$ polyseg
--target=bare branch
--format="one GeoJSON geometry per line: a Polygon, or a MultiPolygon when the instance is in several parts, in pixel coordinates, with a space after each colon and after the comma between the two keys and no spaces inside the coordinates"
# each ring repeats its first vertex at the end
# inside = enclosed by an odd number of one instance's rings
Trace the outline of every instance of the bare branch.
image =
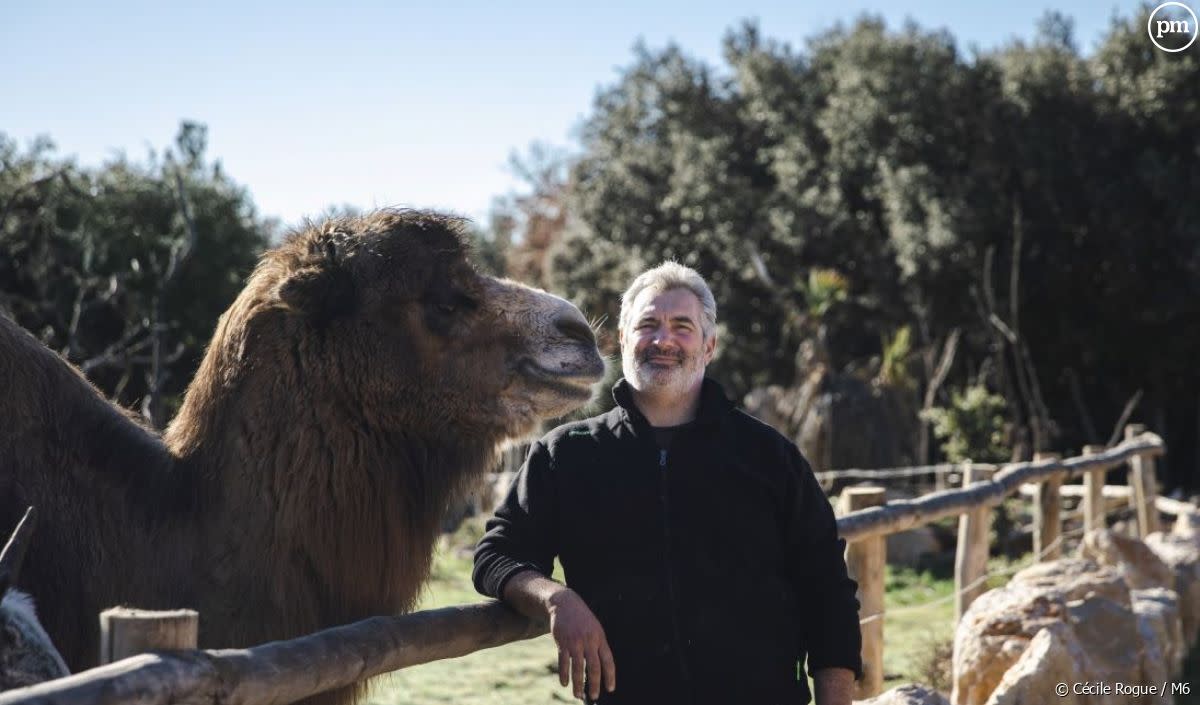
{"type": "Polygon", "coordinates": [[[988,320],[1004,337],[1010,344],[1015,345],[1018,343],[1019,339],[1015,331],[1006,325],[994,312],[989,315],[988,320]]]}
{"type": "Polygon", "coordinates": [[[1143,395],[1143,389],[1139,388],[1130,398],[1126,403],[1122,412],[1114,426],[1114,429],[1106,445],[1110,447],[1114,446],[1122,437],[1124,428],[1132,414],[1140,402],[1143,395]]]}
{"type": "Polygon", "coordinates": [[[955,328],[945,341],[940,360],[927,388],[923,405],[923,409],[931,408],[936,397],[937,392],[946,379],[952,366],[961,332],[959,328],[955,328]]]}
{"type": "Polygon", "coordinates": [[[141,323],[132,327],[117,341],[108,346],[105,350],[98,355],[81,362],[77,365],[85,374],[98,367],[128,361],[132,358],[133,354],[145,348],[150,342],[149,336],[135,343],[133,341],[146,330],[145,323],[141,323]]]}

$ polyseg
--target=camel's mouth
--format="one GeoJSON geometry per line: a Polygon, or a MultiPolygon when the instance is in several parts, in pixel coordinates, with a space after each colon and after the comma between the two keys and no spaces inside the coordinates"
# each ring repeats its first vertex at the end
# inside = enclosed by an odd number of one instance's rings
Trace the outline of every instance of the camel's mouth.
{"type": "Polygon", "coordinates": [[[530,359],[523,360],[518,367],[521,374],[528,380],[540,387],[548,389],[566,399],[586,400],[590,398],[593,385],[602,379],[604,371],[602,361],[597,357],[593,365],[592,360],[584,364],[572,366],[564,366],[558,370],[549,369],[530,359]]]}

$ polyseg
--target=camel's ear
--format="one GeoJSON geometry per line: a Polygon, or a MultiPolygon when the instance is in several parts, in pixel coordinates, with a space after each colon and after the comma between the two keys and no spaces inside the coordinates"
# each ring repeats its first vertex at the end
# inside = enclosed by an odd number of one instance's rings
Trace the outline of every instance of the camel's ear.
{"type": "Polygon", "coordinates": [[[277,291],[280,299],[289,308],[308,317],[316,323],[325,323],[348,313],[353,309],[355,295],[352,278],[343,268],[335,264],[325,263],[303,268],[294,272],[280,284],[277,291]]]}

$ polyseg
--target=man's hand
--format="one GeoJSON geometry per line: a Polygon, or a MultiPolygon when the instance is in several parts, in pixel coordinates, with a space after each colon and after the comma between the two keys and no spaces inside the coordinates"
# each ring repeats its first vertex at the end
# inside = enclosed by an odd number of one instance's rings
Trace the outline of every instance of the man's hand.
{"type": "Polygon", "coordinates": [[[854,671],[846,668],[836,667],[829,667],[817,670],[813,673],[814,689],[814,705],[851,705],[854,692],[854,671]]]}
{"type": "Polygon", "coordinates": [[[563,589],[550,598],[549,609],[551,632],[559,648],[559,668],[560,684],[567,686],[570,678],[576,698],[583,699],[585,672],[589,700],[596,700],[599,696],[602,681],[608,693],[615,689],[616,674],[614,660],[601,625],[581,597],[571,589],[563,589]]]}
{"type": "Polygon", "coordinates": [[[520,612],[532,617],[547,617],[550,623],[551,633],[559,649],[559,669],[560,683],[564,686],[572,684],[575,698],[584,698],[585,674],[588,687],[588,698],[593,701],[599,697],[602,682],[607,693],[614,691],[616,686],[616,673],[614,660],[602,627],[582,598],[572,590],[533,571],[526,571],[517,574],[509,580],[504,589],[504,599],[520,612]]]}

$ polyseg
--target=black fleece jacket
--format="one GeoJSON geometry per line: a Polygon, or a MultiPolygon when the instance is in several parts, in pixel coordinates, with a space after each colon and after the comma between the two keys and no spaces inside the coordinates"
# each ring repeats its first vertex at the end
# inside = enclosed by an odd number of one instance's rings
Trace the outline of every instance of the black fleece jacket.
{"type": "Polygon", "coordinates": [[[601,696],[599,703],[793,705],[809,702],[807,685],[799,670],[806,655],[810,672],[825,667],[846,667],[861,677],[860,636],[855,582],[848,577],[834,515],[810,468],[793,443],[732,404],[715,381],[705,379],[697,421],[676,433],[669,453],[658,448],[650,425],[636,408],[624,379],[613,388],[617,406],[606,414],[559,427],[536,443],[476,549],[473,579],[483,595],[500,597],[509,578],[528,568],[548,576],[558,555],[568,585],[581,595],[599,619],[615,656],[617,690],[601,696]]]}

